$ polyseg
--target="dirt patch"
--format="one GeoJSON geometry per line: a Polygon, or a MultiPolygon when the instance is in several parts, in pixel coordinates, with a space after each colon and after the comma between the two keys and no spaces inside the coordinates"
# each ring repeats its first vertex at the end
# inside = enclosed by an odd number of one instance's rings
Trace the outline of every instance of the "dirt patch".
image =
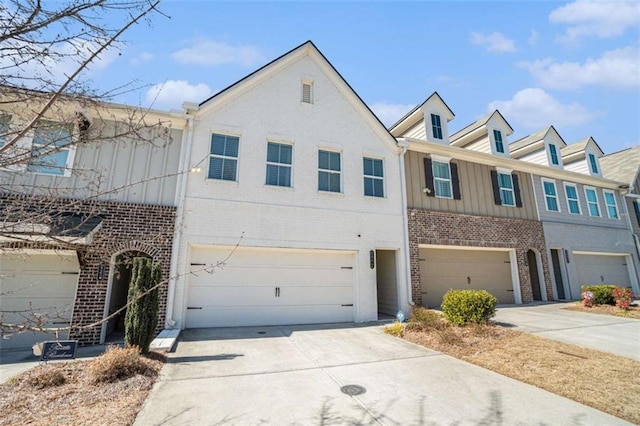
{"type": "Polygon", "coordinates": [[[640,362],[614,355],[542,338],[491,324],[478,326],[460,327],[447,326],[418,330],[407,328],[403,337],[409,341],[448,354],[520,381],[527,383],[602,411],[640,425],[640,362]]]}
{"type": "Polygon", "coordinates": [[[100,357],[90,361],[58,362],[39,366],[0,386],[0,425],[30,424],[35,425],[67,424],[80,425],[112,424],[117,425],[131,425],[153,385],[163,364],[161,360],[141,357],[139,361],[147,367],[143,374],[133,374],[129,377],[111,382],[96,383],[95,376],[91,374],[91,367],[96,365],[100,357]]]}
{"type": "Polygon", "coordinates": [[[640,319],[640,306],[631,306],[630,310],[625,310],[609,305],[597,305],[590,307],[585,307],[580,303],[576,303],[563,308],[568,310],[584,312],[605,315],[615,316],[627,318],[640,319]]]}

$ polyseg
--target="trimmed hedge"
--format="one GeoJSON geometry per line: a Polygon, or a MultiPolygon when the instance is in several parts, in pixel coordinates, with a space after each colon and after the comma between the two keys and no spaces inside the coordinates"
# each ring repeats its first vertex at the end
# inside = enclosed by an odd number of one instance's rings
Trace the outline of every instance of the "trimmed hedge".
{"type": "Polygon", "coordinates": [[[460,325],[486,323],[489,319],[495,315],[495,307],[498,301],[495,297],[485,290],[456,290],[450,289],[444,296],[441,307],[444,315],[451,324],[460,325]]]}
{"type": "Polygon", "coordinates": [[[615,305],[615,300],[613,294],[614,289],[618,286],[612,285],[603,284],[601,285],[584,285],[580,287],[583,294],[586,291],[590,291],[593,295],[593,303],[597,305],[615,305]]]}

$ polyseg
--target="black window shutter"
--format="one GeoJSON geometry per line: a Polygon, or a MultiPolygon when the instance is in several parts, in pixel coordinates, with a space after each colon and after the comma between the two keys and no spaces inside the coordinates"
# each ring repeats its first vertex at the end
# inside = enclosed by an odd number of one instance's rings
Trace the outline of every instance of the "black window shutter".
{"type": "Polygon", "coordinates": [[[640,225],[640,202],[636,200],[633,203],[636,215],[637,220],[639,225],[640,225]]]}
{"type": "Polygon", "coordinates": [[[426,186],[429,190],[426,194],[431,197],[435,197],[434,183],[432,165],[432,160],[429,158],[425,158],[424,163],[426,182],[426,186]]]}
{"type": "Polygon", "coordinates": [[[453,198],[457,200],[461,200],[460,184],[458,172],[458,167],[456,163],[451,162],[450,164],[451,178],[453,193],[453,198]]]}
{"type": "Polygon", "coordinates": [[[519,183],[519,179],[518,175],[514,173],[513,175],[512,173],[512,180],[513,182],[515,199],[516,207],[523,207],[519,183]]]}
{"type": "Polygon", "coordinates": [[[500,193],[498,184],[498,180],[497,171],[495,170],[491,170],[491,178],[493,190],[494,202],[497,205],[502,205],[500,197],[500,193]]]}

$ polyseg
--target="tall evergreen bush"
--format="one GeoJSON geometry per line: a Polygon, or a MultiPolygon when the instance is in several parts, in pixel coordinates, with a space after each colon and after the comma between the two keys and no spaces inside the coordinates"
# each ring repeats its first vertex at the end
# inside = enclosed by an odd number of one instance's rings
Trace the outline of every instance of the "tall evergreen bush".
{"type": "Polygon", "coordinates": [[[151,259],[142,257],[133,258],[131,281],[129,285],[128,300],[128,304],[125,320],[125,343],[127,347],[138,346],[143,353],[148,353],[150,344],[154,337],[158,320],[159,300],[159,289],[155,288],[143,296],[139,297],[153,287],[157,286],[161,279],[161,268],[159,263],[153,264],[151,259]]]}

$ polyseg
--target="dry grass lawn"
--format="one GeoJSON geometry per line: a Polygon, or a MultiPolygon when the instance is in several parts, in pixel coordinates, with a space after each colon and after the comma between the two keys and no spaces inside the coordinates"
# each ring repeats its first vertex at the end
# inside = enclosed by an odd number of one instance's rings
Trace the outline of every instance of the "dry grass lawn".
{"type": "Polygon", "coordinates": [[[407,340],[461,359],[592,407],[636,424],[640,424],[640,362],[614,355],[542,338],[491,324],[480,326],[456,327],[443,324],[433,324],[420,330],[407,327],[403,336],[407,340]]]}
{"type": "Polygon", "coordinates": [[[6,384],[0,384],[0,425],[17,425],[21,424],[40,425],[64,424],[69,425],[131,425],[156,380],[158,372],[163,365],[163,361],[139,357],[133,369],[128,359],[125,364],[99,358],[90,361],[58,362],[39,366],[11,380],[6,384]],[[129,370],[127,374],[118,373],[114,376],[112,372],[129,370]]]}
{"type": "Polygon", "coordinates": [[[628,318],[640,319],[640,306],[632,306],[629,310],[625,310],[618,308],[614,306],[606,305],[597,305],[590,307],[585,307],[579,302],[568,306],[565,309],[576,311],[598,314],[616,316],[628,318]]]}

